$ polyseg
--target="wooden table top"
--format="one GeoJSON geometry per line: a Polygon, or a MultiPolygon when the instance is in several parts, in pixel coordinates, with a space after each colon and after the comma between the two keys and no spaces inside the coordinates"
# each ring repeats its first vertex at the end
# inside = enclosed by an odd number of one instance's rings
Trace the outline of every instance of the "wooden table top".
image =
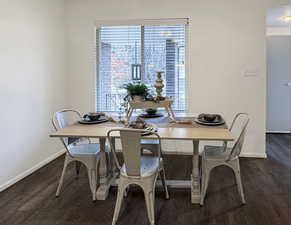
{"type": "MultiPolygon", "coordinates": [[[[178,123],[176,127],[158,127],[158,133],[162,139],[175,140],[207,140],[232,141],[233,137],[230,131],[226,128],[206,127],[207,126],[201,127],[180,127],[179,127],[178,123]]],[[[117,123],[115,127],[115,125],[111,123],[106,123],[93,125],[93,124],[89,125],[85,125],[76,123],[72,125],[65,128],[59,130],[50,134],[50,137],[78,137],[101,138],[106,138],[109,130],[117,128],[121,128],[117,123]]],[[[153,138],[150,136],[145,136],[142,138],[153,138]]]]}

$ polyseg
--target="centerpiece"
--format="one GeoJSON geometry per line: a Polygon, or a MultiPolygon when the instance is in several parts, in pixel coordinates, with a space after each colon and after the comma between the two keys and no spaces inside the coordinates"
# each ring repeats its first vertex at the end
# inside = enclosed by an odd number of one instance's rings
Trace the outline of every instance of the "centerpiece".
{"type": "Polygon", "coordinates": [[[146,110],[147,114],[140,115],[145,118],[149,118],[158,117],[162,115],[157,113],[157,108],[164,108],[168,115],[172,120],[175,120],[175,116],[171,106],[173,104],[173,100],[169,98],[162,96],[164,86],[162,76],[163,72],[158,70],[155,82],[153,86],[155,89],[155,95],[150,94],[150,91],[146,85],[142,83],[128,83],[122,86],[127,90],[127,94],[124,99],[124,103],[122,103],[122,107],[125,108],[126,113],[127,121],[129,121],[134,110],[139,109],[146,110]]]}

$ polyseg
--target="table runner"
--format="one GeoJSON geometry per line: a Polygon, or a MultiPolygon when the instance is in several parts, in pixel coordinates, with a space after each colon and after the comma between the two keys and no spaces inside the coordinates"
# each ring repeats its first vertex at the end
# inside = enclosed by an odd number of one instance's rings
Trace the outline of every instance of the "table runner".
{"type": "MultiPolygon", "coordinates": [[[[176,120],[179,121],[188,120],[192,120],[192,124],[184,124],[172,122],[170,122],[170,119],[166,116],[162,116],[164,117],[152,118],[141,118],[143,119],[148,123],[152,123],[156,125],[159,128],[167,128],[171,127],[176,128],[212,128],[223,129],[227,129],[227,127],[226,123],[222,125],[216,126],[210,126],[199,124],[195,122],[195,117],[176,117],[176,120]]],[[[104,123],[98,124],[98,126],[115,127],[124,127],[124,124],[123,124],[119,122],[108,122],[104,123]]],[[[137,117],[133,117],[134,119],[137,117]]]]}

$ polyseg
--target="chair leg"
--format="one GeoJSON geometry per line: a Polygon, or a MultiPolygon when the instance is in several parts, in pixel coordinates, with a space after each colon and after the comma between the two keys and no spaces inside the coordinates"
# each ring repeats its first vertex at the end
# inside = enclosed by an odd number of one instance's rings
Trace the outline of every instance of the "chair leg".
{"type": "Polygon", "coordinates": [[[59,182],[56,193],[56,197],[58,197],[60,193],[60,191],[62,187],[65,174],[67,166],[69,162],[67,158],[67,155],[64,162],[64,164],[61,176],[59,182]]]}
{"type": "MultiPolygon", "coordinates": [[[[206,179],[205,175],[205,171],[203,167],[203,166],[202,164],[201,172],[202,170],[201,175],[201,190],[200,203],[201,207],[204,203],[205,191],[205,177],[206,179]]],[[[201,163],[203,164],[203,162],[201,163]]]]}
{"type": "Polygon", "coordinates": [[[155,190],[151,190],[151,191],[144,192],[146,204],[147,211],[149,220],[151,225],[154,225],[155,221],[154,210],[154,195],[153,191],[155,190]]]}
{"type": "Polygon", "coordinates": [[[206,168],[205,162],[203,162],[202,169],[202,183],[201,192],[200,205],[204,205],[204,201],[206,194],[209,182],[210,171],[212,171],[206,168]]]}
{"type": "Polygon", "coordinates": [[[115,225],[117,221],[120,211],[121,208],[124,195],[125,186],[124,188],[122,184],[119,184],[118,188],[118,192],[116,202],[114,213],[112,224],[113,225],[115,225]]]}
{"type": "Polygon", "coordinates": [[[74,163],[76,163],[75,167],[76,171],[76,174],[78,178],[80,172],[81,162],[77,161],[74,163]]]}
{"type": "Polygon", "coordinates": [[[166,182],[166,179],[164,167],[162,165],[162,167],[159,173],[162,183],[163,186],[165,191],[165,198],[168,199],[169,199],[169,194],[166,182]]]}
{"type": "Polygon", "coordinates": [[[129,185],[125,188],[124,193],[124,197],[127,197],[129,190],[130,186],[129,185]]]}
{"type": "Polygon", "coordinates": [[[236,180],[238,191],[241,196],[242,202],[244,204],[246,204],[244,193],[242,184],[241,177],[240,168],[239,161],[237,161],[235,170],[234,171],[236,179],[236,180]]]}

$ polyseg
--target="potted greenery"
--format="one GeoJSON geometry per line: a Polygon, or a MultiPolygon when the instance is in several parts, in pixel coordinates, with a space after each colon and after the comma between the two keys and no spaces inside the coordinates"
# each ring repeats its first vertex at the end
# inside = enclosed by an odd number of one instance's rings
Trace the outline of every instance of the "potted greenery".
{"type": "Polygon", "coordinates": [[[128,83],[123,85],[123,88],[127,90],[128,96],[129,97],[135,101],[140,101],[145,100],[146,96],[147,97],[149,93],[148,87],[145,84],[141,83],[128,83]]]}

